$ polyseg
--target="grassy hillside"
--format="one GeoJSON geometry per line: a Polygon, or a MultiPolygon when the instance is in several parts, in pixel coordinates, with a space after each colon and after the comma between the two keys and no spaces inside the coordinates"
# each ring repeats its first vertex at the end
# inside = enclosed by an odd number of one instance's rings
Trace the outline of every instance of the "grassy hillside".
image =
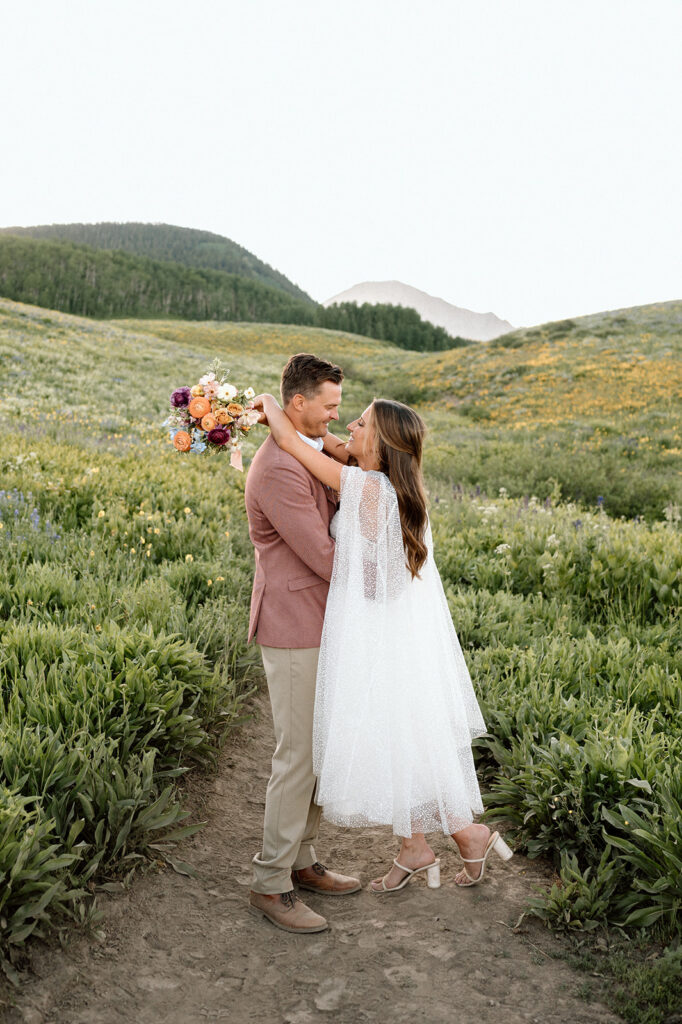
{"type": "Polygon", "coordinates": [[[290,353],[309,349],[341,363],[348,373],[342,414],[350,420],[376,393],[417,402],[430,427],[426,463],[437,556],[451,610],[491,732],[476,744],[491,815],[511,822],[516,849],[554,860],[557,884],[531,908],[556,928],[588,931],[608,923],[668,940],[679,932],[682,897],[678,856],[682,843],[682,533],[680,529],[680,304],[644,307],[513,334],[495,344],[426,355],[351,335],[299,326],[152,321],[96,322],[0,300],[2,475],[0,499],[0,684],[5,711],[0,730],[0,770],[6,783],[0,809],[0,871],[26,857],[1,896],[0,939],[9,953],[61,911],[81,914],[83,882],[121,877],[180,816],[173,777],[210,754],[218,724],[233,721],[255,663],[244,643],[252,561],[243,508],[243,480],[221,461],[174,454],[161,426],[171,388],[194,381],[218,355],[240,383],[275,391],[280,368],[290,353]]]}
{"type": "Polygon", "coordinates": [[[422,405],[433,435],[426,462],[433,485],[443,490],[458,485],[494,494],[503,486],[511,496],[536,495],[541,499],[559,491],[564,499],[602,507],[613,515],[663,517],[666,504],[682,501],[682,303],[668,303],[587,317],[573,323],[560,322],[529,331],[516,331],[495,342],[438,353],[411,353],[354,336],[291,327],[145,322],[141,329],[185,347],[220,353],[274,384],[284,352],[310,349],[342,364],[349,374],[342,414],[356,415],[356,405],[380,395],[422,405]]]}
{"type": "Polygon", "coordinates": [[[682,302],[671,302],[595,315],[514,332],[488,344],[436,355],[410,367],[406,377],[406,395],[428,404],[443,460],[442,476],[479,484],[490,492],[503,485],[512,494],[533,493],[546,498],[555,480],[564,498],[601,505],[614,515],[662,517],[666,504],[682,498],[682,302]]]}
{"type": "Polygon", "coordinates": [[[679,326],[681,303],[639,308],[578,321],[576,326],[550,325],[532,332],[517,331],[496,343],[437,353],[416,353],[358,336],[300,326],[143,320],[102,324],[3,302],[5,338],[16,338],[13,349],[5,342],[5,374],[43,430],[57,431],[74,416],[96,414],[87,443],[105,447],[112,423],[134,443],[140,436],[155,437],[156,424],[163,416],[165,393],[197,365],[219,356],[257,387],[276,390],[282,362],[291,351],[311,350],[340,363],[347,372],[342,416],[350,418],[376,394],[420,404],[432,433],[426,467],[434,490],[443,498],[454,486],[494,495],[503,486],[511,497],[557,495],[620,516],[662,519],[670,502],[682,503],[682,331],[679,326]],[[128,389],[128,373],[144,378],[152,364],[158,386],[146,396],[142,413],[128,389]],[[42,382],[40,395],[24,391],[33,369],[42,382]],[[111,377],[111,353],[115,349],[121,372],[111,377]],[[85,394],[80,382],[86,373],[89,383],[85,394]],[[97,424],[106,409],[102,433],[97,424]]]}
{"type": "Polygon", "coordinates": [[[225,237],[209,232],[163,224],[127,223],[103,223],[93,224],[58,224],[0,229],[0,233],[4,233],[44,240],[65,241],[98,249],[123,251],[157,260],[179,263],[189,267],[219,271],[257,281],[283,291],[294,298],[312,304],[313,300],[301,289],[284,276],[243,247],[225,237]]]}

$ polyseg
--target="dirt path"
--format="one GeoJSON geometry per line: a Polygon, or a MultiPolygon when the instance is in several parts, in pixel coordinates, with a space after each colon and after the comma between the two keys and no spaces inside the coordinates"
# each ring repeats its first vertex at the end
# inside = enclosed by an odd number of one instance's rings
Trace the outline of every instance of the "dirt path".
{"type": "MultiPolygon", "coordinates": [[[[432,844],[443,860],[443,886],[436,891],[414,881],[400,895],[378,899],[366,891],[340,900],[306,894],[310,904],[332,922],[331,932],[293,937],[246,912],[250,857],[260,846],[264,794],[272,749],[272,728],[267,700],[256,700],[256,718],[234,736],[224,754],[218,776],[193,783],[190,802],[208,826],[183,845],[180,856],[197,868],[197,878],[186,878],[167,870],[138,879],[129,892],[113,897],[102,896],[104,940],[100,943],[74,931],[65,949],[36,950],[32,975],[5,1016],[7,1024],[197,1024],[208,1021],[229,1021],[233,1024],[309,1024],[333,1020],[339,1024],[362,1022],[486,1022],[557,1024],[614,1024],[620,1019],[598,1004],[586,1002],[578,995],[587,978],[547,955],[561,947],[551,934],[532,922],[519,934],[511,933],[534,882],[545,877],[543,868],[517,856],[507,865],[493,862],[487,883],[463,892],[452,884],[459,863],[451,844],[441,837],[432,844]]],[[[328,864],[368,880],[389,864],[395,847],[389,828],[362,832],[343,830],[324,824],[317,854],[328,864]]]]}

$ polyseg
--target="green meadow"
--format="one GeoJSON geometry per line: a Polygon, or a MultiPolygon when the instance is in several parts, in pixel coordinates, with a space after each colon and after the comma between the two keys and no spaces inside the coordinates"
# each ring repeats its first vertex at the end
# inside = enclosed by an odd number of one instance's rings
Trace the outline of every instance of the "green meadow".
{"type": "MultiPolygon", "coordinates": [[[[437,556],[450,606],[490,731],[476,745],[490,817],[512,823],[511,841],[519,851],[553,860],[557,881],[530,909],[556,928],[582,933],[607,925],[667,942],[679,937],[682,902],[682,533],[682,302],[643,307],[515,332],[491,343],[434,353],[416,353],[358,336],[297,326],[171,321],[94,321],[0,300],[0,681],[4,711],[0,729],[0,939],[7,973],[29,936],[42,935],[63,915],[88,919],[92,890],[127,876],[143,859],[165,859],[180,872],[192,869],[176,859],[174,842],[188,832],[178,790],[184,772],[212,762],[258,675],[258,651],[245,645],[253,557],[243,507],[244,479],[220,457],[202,458],[175,453],[162,426],[172,388],[193,383],[219,357],[238,383],[276,392],[281,365],[292,352],[313,351],[345,367],[343,416],[351,420],[376,394],[417,404],[430,428],[426,465],[437,556]]],[[[246,461],[264,435],[256,427],[245,444],[246,461]]]]}

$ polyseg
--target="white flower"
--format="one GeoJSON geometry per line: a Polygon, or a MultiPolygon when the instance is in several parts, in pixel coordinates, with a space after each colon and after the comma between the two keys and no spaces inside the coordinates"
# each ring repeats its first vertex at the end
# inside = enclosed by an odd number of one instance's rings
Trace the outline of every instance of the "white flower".
{"type": "Polygon", "coordinates": [[[218,388],[217,397],[222,400],[230,401],[237,396],[237,388],[227,382],[218,388]]]}
{"type": "Polygon", "coordinates": [[[501,554],[507,551],[511,550],[511,546],[506,543],[500,543],[495,549],[495,553],[501,554]]]}
{"type": "Polygon", "coordinates": [[[216,380],[215,373],[208,373],[200,378],[199,383],[203,386],[212,382],[216,380]]]}
{"type": "Polygon", "coordinates": [[[555,534],[551,534],[547,539],[546,544],[547,546],[558,547],[559,543],[558,539],[555,534]]]}
{"type": "Polygon", "coordinates": [[[239,419],[239,424],[241,425],[252,426],[256,424],[260,421],[260,411],[253,409],[248,409],[239,419]]]}
{"type": "Polygon", "coordinates": [[[244,391],[244,397],[248,400],[252,400],[255,396],[255,392],[253,388],[249,387],[244,391]]]}

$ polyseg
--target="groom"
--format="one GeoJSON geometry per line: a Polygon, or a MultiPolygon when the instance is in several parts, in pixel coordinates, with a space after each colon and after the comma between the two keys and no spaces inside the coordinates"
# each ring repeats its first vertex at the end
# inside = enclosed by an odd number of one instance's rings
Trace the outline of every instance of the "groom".
{"type": "MultiPolygon", "coordinates": [[[[314,801],[315,780],[312,761],[312,736],[316,675],[323,620],[334,558],[334,545],[328,527],[337,505],[335,495],[268,437],[255,455],[247,477],[245,494],[250,536],[255,549],[256,569],[252,593],[249,638],[260,644],[272,709],[276,746],[266,795],[263,846],[255,857],[250,905],[285,931],[303,933],[325,931],[328,922],[300,901],[292,885],[325,895],[344,895],[360,890],[360,880],[329,871],[317,861],[314,846],[322,810],[314,801]]],[[[291,357],[281,375],[282,406],[302,439],[320,451],[329,421],[338,419],[343,372],[339,367],[307,353],[291,357]]]]}

